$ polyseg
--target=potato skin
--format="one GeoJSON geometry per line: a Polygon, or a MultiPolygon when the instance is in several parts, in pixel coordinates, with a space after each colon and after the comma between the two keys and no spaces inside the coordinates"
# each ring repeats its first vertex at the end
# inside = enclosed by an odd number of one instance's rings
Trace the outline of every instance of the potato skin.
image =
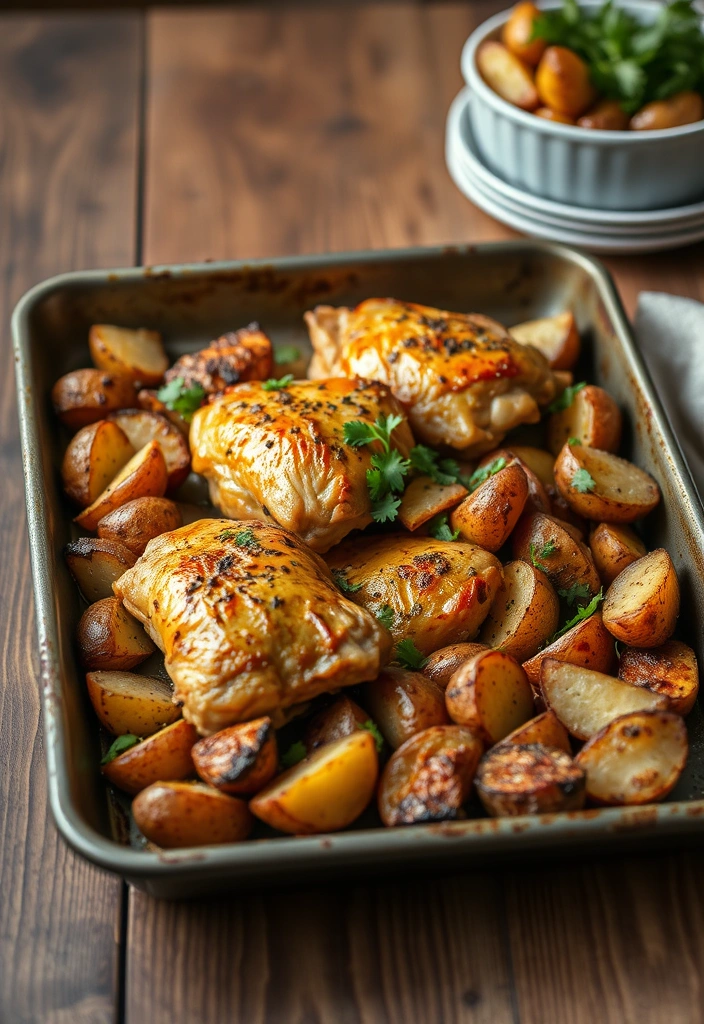
{"type": "Polygon", "coordinates": [[[146,737],[181,718],[181,708],[173,702],[173,692],[167,682],[159,679],[121,671],[96,671],[87,673],[86,682],[89,697],[97,716],[104,728],[115,735],[129,734],[146,737]]]}
{"type": "Polygon", "coordinates": [[[622,651],[619,663],[619,678],[634,685],[645,687],[667,698],[669,711],[685,716],[692,710],[697,698],[699,687],[699,674],[695,652],[687,645],[677,640],[670,640],[658,648],[626,648],[622,651]]]}
{"type": "Polygon", "coordinates": [[[594,615],[580,622],[544,649],[527,661],[522,666],[535,690],[539,689],[542,662],[547,658],[551,658],[586,667],[607,674],[612,670],[616,657],[613,638],[604,625],[601,612],[597,611],[594,615]]]}
{"type": "Polygon", "coordinates": [[[91,326],[89,333],[89,347],[92,360],[99,369],[123,375],[146,386],[159,384],[168,366],[168,361],[159,332],[151,330],[122,328],[111,325],[100,325],[96,324],[91,326]]]}
{"type": "Polygon", "coordinates": [[[554,487],[554,458],[550,452],[533,446],[513,445],[504,449],[518,459],[523,469],[535,475],[544,488],[548,499],[549,495],[548,488],[554,487]]]}
{"type": "Polygon", "coordinates": [[[441,689],[445,690],[452,675],[463,663],[475,655],[488,649],[486,644],[473,642],[453,644],[442,648],[430,655],[422,670],[423,674],[437,684],[441,689]]]}
{"type": "Polygon", "coordinates": [[[133,816],[138,827],[148,840],[163,849],[193,847],[238,842],[246,839],[251,830],[253,819],[245,801],[227,795],[201,783],[173,781],[169,782],[158,781],[143,789],[135,798],[132,804],[133,816]]]}
{"type": "Polygon", "coordinates": [[[595,130],[629,130],[629,118],[617,100],[602,99],[591,108],[577,122],[580,127],[595,130]]]}
{"type": "Polygon", "coordinates": [[[613,453],[618,451],[620,445],[622,432],[622,415],[619,407],[610,395],[603,388],[593,385],[588,385],[577,392],[568,408],[552,414],[549,419],[547,436],[548,448],[557,457],[570,437],[577,438],[582,445],[613,453]]]}
{"type": "Polygon", "coordinates": [[[630,122],[630,128],[637,131],[648,130],[658,130],[676,127],[695,122],[704,119],[704,100],[699,93],[691,91],[683,91],[665,100],[650,102],[633,115],[630,122]]]}
{"type": "Polygon", "coordinates": [[[137,497],[162,496],[166,489],[168,477],[166,466],[162,452],[157,442],[152,441],[137,452],[93,503],[73,519],[82,529],[95,530],[99,522],[110,512],[137,497]]]}
{"type": "Polygon", "coordinates": [[[596,567],[603,584],[608,587],[622,570],[647,553],[646,546],[630,526],[624,525],[601,523],[592,529],[589,539],[589,544],[596,567]]]}
{"type": "Polygon", "coordinates": [[[139,408],[123,409],[108,416],[109,420],[116,423],[123,431],[137,451],[152,441],[157,441],[165,461],[168,475],[167,489],[170,493],[176,491],[186,479],[190,471],[191,463],[190,451],[187,440],[180,429],[173,424],[166,416],[139,408]]]}
{"type": "Polygon", "coordinates": [[[656,549],[627,567],[619,574],[608,589],[603,606],[604,625],[618,640],[630,646],[650,648],[659,646],[669,639],[675,629],[680,607],[680,590],[676,571],[668,552],[664,549],[656,549]]]}
{"type": "Polygon", "coordinates": [[[452,820],[463,816],[463,806],[470,794],[475,773],[483,752],[483,742],[471,730],[457,725],[435,726],[415,735],[405,742],[392,756],[383,772],[378,793],[378,807],[383,824],[388,827],[434,821],[452,820]]]}
{"type": "Polygon", "coordinates": [[[567,590],[576,584],[586,584],[592,596],[600,590],[600,581],[589,550],[581,541],[575,539],[573,527],[544,513],[535,513],[521,517],[515,529],[512,538],[512,550],[514,557],[533,565],[533,560],[556,590],[567,590]],[[552,550],[544,554],[546,547],[552,550]]]}
{"type": "Polygon", "coordinates": [[[68,544],[64,552],[69,570],[76,581],[82,594],[89,603],[113,596],[112,583],[136,563],[136,557],[129,549],[117,541],[84,537],[68,544]]]}
{"type": "Polygon", "coordinates": [[[504,580],[495,597],[489,615],[485,621],[480,634],[482,640],[490,647],[499,649],[511,655],[522,663],[538,652],[544,643],[556,630],[559,620],[559,600],[545,574],[525,561],[517,560],[504,565],[504,580]]]}
{"type": "Polygon", "coordinates": [[[546,47],[545,40],[531,38],[535,22],[541,13],[533,3],[524,0],[514,7],[508,20],[502,28],[501,37],[503,43],[512,53],[531,67],[537,66],[546,47]]]}
{"type": "Polygon", "coordinates": [[[117,597],[109,597],[96,602],[88,607],[79,621],[76,633],[80,659],[87,670],[129,670],[144,661],[156,648],[138,621],[131,617],[117,597]]]}
{"type": "Polygon", "coordinates": [[[427,476],[419,476],[410,482],[403,494],[398,512],[398,519],[411,533],[435,516],[456,506],[468,493],[467,489],[459,484],[440,485],[427,476]]]}
{"type": "Polygon", "coordinates": [[[99,420],[80,429],[69,443],[63,458],[61,473],[65,493],[77,506],[84,508],[92,503],[136,452],[124,433],[117,425],[106,420],[99,420]]]}
{"type": "Polygon", "coordinates": [[[491,476],[453,510],[450,516],[450,526],[453,531],[458,530],[464,539],[494,553],[500,549],[510,535],[524,508],[528,497],[528,480],[519,462],[514,460],[497,473],[491,476]]]}
{"type": "Polygon", "coordinates": [[[133,795],[155,782],[181,780],[194,773],[191,750],[198,737],[195,727],[184,719],[180,719],[122,753],[101,768],[103,774],[113,785],[133,795]]]}
{"type": "Polygon", "coordinates": [[[136,393],[133,382],[127,377],[97,369],[81,369],[66,374],[55,383],[52,389],[51,398],[54,409],[59,419],[68,429],[75,430],[102,419],[110,412],[136,403],[136,393]]]}
{"type": "Polygon", "coordinates": [[[264,717],[232,726],[197,741],[191,752],[196,771],[204,782],[223,792],[240,796],[253,795],[263,788],[276,774],[278,762],[278,749],[275,731],[270,717],[264,717]]]}
{"type": "Polygon", "coordinates": [[[549,513],[551,509],[551,503],[546,488],[539,476],[521,456],[518,452],[503,446],[482,457],[478,465],[481,468],[500,458],[504,458],[509,464],[515,461],[519,463],[526,477],[528,488],[528,496],[525,506],[525,513],[540,511],[549,513]]]}
{"type": "Polygon", "coordinates": [[[539,104],[539,96],[534,84],[531,73],[527,66],[504,45],[496,41],[491,40],[482,44],[477,52],[476,61],[479,72],[489,87],[506,101],[525,110],[534,110],[539,104]]]}
{"type": "Polygon", "coordinates": [[[537,69],[535,82],[539,97],[543,104],[560,113],[577,118],[593,103],[596,93],[591,83],[587,64],[574,52],[562,46],[550,46],[544,52],[537,69]]]}
{"type": "Polygon", "coordinates": [[[432,726],[449,724],[450,720],[446,710],[443,689],[422,673],[390,666],[383,670],[375,681],[365,684],[363,691],[363,701],[388,744],[395,750],[412,736],[432,726]]]}
{"type": "Polygon", "coordinates": [[[586,772],[563,750],[545,747],[538,744],[500,744],[488,752],[480,762],[475,783],[478,795],[486,811],[493,817],[500,817],[550,813],[582,809],[586,796],[586,772]]]}
{"type": "Polygon", "coordinates": [[[367,712],[346,695],[341,695],[333,703],[316,714],[308,723],[304,737],[304,742],[309,755],[323,745],[340,739],[362,728],[369,719],[367,712]]]}
{"type": "Polygon", "coordinates": [[[633,464],[613,454],[583,445],[570,445],[565,443],[555,462],[555,474],[556,486],[569,505],[579,514],[588,519],[605,522],[630,523],[645,516],[654,509],[660,500],[660,490],[653,478],[633,464]],[[594,482],[589,490],[579,490],[574,483],[577,472],[586,469],[594,482]],[[623,497],[626,492],[630,497],[623,497]]]}
{"type": "Polygon", "coordinates": [[[533,693],[527,677],[520,665],[511,656],[500,651],[489,650],[481,653],[463,664],[453,675],[445,692],[446,707],[451,719],[456,723],[470,729],[490,745],[498,742],[520,725],[532,717],[534,712],[533,693]]]}
{"type": "Polygon", "coordinates": [[[169,499],[162,497],[145,496],[132,500],[108,513],[97,524],[98,537],[120,542],[136,556],[143,554],[149,541],[155,537],[183,526],[183,517],[179,506],[169,499]]]}
{"type": "Polygon", "coordinates": [[[544,747],[560,749],[571,756],[572,751],[568,732],[552,710],[547,710],[519,727],[503,739],[496,747],[506,744],[538,744],[544,747]]]}

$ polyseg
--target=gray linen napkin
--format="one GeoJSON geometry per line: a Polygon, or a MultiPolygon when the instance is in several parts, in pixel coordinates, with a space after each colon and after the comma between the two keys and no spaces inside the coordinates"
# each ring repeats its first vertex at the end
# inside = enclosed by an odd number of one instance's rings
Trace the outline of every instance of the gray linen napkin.
{"type": "Polygon", "coordinates": [[[641,352],[682,449],[700,494],[704,499],[704,305],[694,300],[663,293],[643,292],[639,296],[635,320],[635,332],[641,352]]]}

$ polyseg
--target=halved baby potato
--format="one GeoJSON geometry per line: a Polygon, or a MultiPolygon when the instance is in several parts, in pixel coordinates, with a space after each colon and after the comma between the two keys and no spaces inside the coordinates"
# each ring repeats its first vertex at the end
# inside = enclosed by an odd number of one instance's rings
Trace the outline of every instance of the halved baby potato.
{"type": "Polygon", "coordinates": [[[378,808],[381,819],[387,827],[435,821],[452,820],[463,816],[463,806],[470,796],[473,780],[484,749],[482,740],[470,729],[455,724],[432,727],[410,738],[392,756],[383,772],[378,793],[378,808]]]}
{"type": "Polygon", "coordinates": [[[583,445],[609,452],[617,452],[620,444],[622,429],[622,418],[620,409],[611,396],[603,388],[593,385],[587,385],[575,393],[570,405],[565,409],[552,414],[549,418],[547,432],[548,445],[552,453],[557,456],[567,441],[572,437],[583,445]]]}
{"type": "Polygon", "coordinates": [[[626,648],[622,651],[619,663],[619,678],[631,684],[644,687],[666,698],[668,703],[668,710],[684,716],[690,712],[695,704],[699,688],[699,676],[696,656],[691,647],[679,641],[669,640],[660,647],[652,648],[626,648]]]}
{"type": "Polygon", "coordinates": [[[659,646],[669,639],[675,629],[680,607],[680,589],[676,571],[669,554],[660,547],[627,566],[616,578],[608,589],[603,608],[604,625],[617,639],[630,646],[651,648],[659,646]]]}
{"type": "Polygon", "coordinates": [[[121,470],[94,502],[75,517],[74,521],[85,530],[95,530],[99,522],[109,513],[137,497],[162,496],[166,489],[168,478],[166,464],[159,444],[155,441],[151,441],[138,451],[121,470]]]}
{"type": "Polygon", "coordinates": [[[505,565],[503,582],[494,599],[489,615],[485,621],[480,634],[481,640],[490,647],[501,650],[522,662],[535,655],[557,628],[559,619],[559,600],[545,574],[526,561],[516,560],[505,565]]]}
{"type": "Polygon", "coordinates": [[[589,544],[596,567],[603,584],[608,587],[620,572],[629,565],[647,553],[647,547],[630,526],[610,523],[600,523],[592,531],[589,538],[589,544]]]}
{"type": "Polygon", "coordinates": [[[158,781],[139,792],[131,805],[135,822],[146,838],[159,847],[166,849],[194,847],[239,842],[247,838],[252,828],[253,818],[245,801],[228,795],[202,783],[177,781],[166,782],[158,781]]]}
{"type": "Polygon", "coordinates": [[[84,508],[93,502],[136,452],[124,433],[117,425],[105,419],[84,427],[71,439],[64,456],[61,471],[64,490],[68,497],[80,507],[84,508]]]}
{"type": "Polygon", "coordinates": [[[488,649],[486,644],[473,642],[467,642],[449,645],[440,649],[429,656],[422,670],[423,674],[445,690],[451,677],[461,664],[480,652],[488,649]]]}
{"type": "Polygon", "coordinates": [[[203,781],[222,791],[233,795],[248,796],[260,791],[276,774],[278,763],[278,749],[275,731],[270,717],[262,717],[257,719],[229,727],[197,741],[191,752],[196,771],[203,781]]]}
{"type": "Polygon", "coordinates": [[[478,654],[460,667],[452,677],[445,692],[446,707],[451,719],[458,724],[468,727],[490,745],[500,741],[520,725],[529,720],[534,714],[533,692],[525,672],[514,658],[500,651],[489,650],[478,654]]]}
{"type": "Polygon", "coordinates": [[[54,409],[61,422],[71,430],[77,430],[87,425],[103,419],[110,411],[133,405],[137,399],[133,381],[122,374],[107,373],[98,369],[89,368],[73,371],[61,377],[52,387],[51,398],[54,409]]]}
{"type": "Polygon", "coordinates": [[[134,795],[153,783],[184,779],[193,774],[194,768],[191,751],[198,737],[195,727],[184,719],[179,719],[128,749],[104,765],[101,770],[108,781],[120,789],[134,795]]]}
{"type": "Polygon", "coordinates": [[[579,357],[581,344],[574,315],[568,311],[555,316],[524,322],[511,328],[509,332],[516,341],[537,348],[546,358],[553,370],[571,370],[579,357]]]}
{"type": "Polygon", "coordinates": [[[509,537],[525,506],[528,498],[528,484],[526,476],[519,462],[514,460],[486,480],[454,509],[450,516],[450,526],[453,531],[459,530],[462,538],[492,552],[498,551],[509,537]]]}
{"type": "Polygon", "coordinates": [[[546,450],[532,446],[520,445],[511,445],[504,448],[518,459],[523,467],[528,469],[535,475],[546,490],[550,487],[554,487],[554,456],[546,450]]]}
{"type": "Polygon", "coordinates": [[[101,724],[114,735],[130,734],[142,737],[146,737],[181,718],[181,708],[173,702],[173,691],[169,683],[161,679],[124,671],[95,671],[87,673],[86,682],[89,697],[101,724]]]}
{"type": "Polygon", "coordinates": [[[115,597],[107,597],[89,606],[83,614],[77,626],[77,643],[82,664],[89,670],[130,670],[143,661],[156,649],[139,622],[128,613],[119,599],[115,597]]]}
{"type": "MultiPolygon", "coordinates": [[[[502,459],[507,465],[517,461],[525,474],[528,488],[528,495],[525,505],[525,513],[538,511],[550,513],[551,509],[551,502],[547,489],[538,473],[533,469],[529,462],[523,460],[519,452],[519,445],[514,448],[503,447],[495,450],[482,457],[477,467],[481,469],[502,459]]],[[[528,456],[532,462],[536,461],[534,456],[528,456]]]]}
{"type": "Polygon", "coordinates": [[[558,455],[555,465],[555,478],[557,488],[571,507],[587,519],[606,522],[629,523],[643,517],[655,508],[660,499],[660,489],[651,476],[633,464],[613,454],[583,445],[571,445],[566,443],[558,455]]]}
{"type": "Polygon", "coordinates": [[[434,517],[456,506],[468,493],[466,488],[459,484],[440,485],[427,476],[420,476],[410,482],[404,492],[398,512],[398,518],[408,530],[413,531],[434,517]]]}
{"type": "Polygon", "coordinates": [[[167,490],[176,491],[187,477],[191,466],[190,452],[187,441],[180,430],[176,427],[163,415],[142,409],[124,409],[109,415],[108,420],[116,423],[123,431],[136,450],[153,441],[157,441],[165,460],[168,476],[167,490]]]}
{"type": "Polygon", "coordinates": [[[578,538],[579,534],[573,526],[543,513],[538,512],[520,518],[512,536],[512,549],[514,557],[528,563],[543,572],[553,587],[558,591],[567,592],[578,586],[586,589],[590,597],[600,590],[600,581],[589,550],[578,538]]]}
{"type": "Polygon", "coordinates": [[[145,410],[163,415],[188,438],[190,431],[190,423],[185,420],[178,412],[169,408],[158,396],[157,389],[142,389],[138,392],[137,399],[137,403],[140,408],[145,410]]]}
{"type": "Polygon", "coordinates": [[[89,348],[94,364],[100,369],[126,376],[132,380],[148,386],[160,382],[169,364],[159,332],[145,329],[131,329],[102,324],[91,326],[89,334],[89,348]]]}
{"type": "Polygon", "coordinates": [[[586,772],[563,750],[542,746],[536,743],[524,744],[501,744],[488,752],[480,762],[475,783],[480,800],[490,816],[499,817],[552,813],[582,809],[586,795],[586,772]]]}
{"type": "Polygon", "coordinates": [[[476,61],[480,73],[490,88],[505,100],[525,110],[534,110],[539,104],[539,97],[530,71],[525,64],[501,43],[491,40],[482,44],[477,52],[476,61]]]}
{"type": "Polygon", "coordinates": [[[90,538],[81,538],[66,545],[64,554],[69,570],[86,600],[90,603],[113,596],[112,584],[129,568],[135,564],[136,556],[125,545],[113,540],[90,538]]]}
{"type": "Polygon", "coordinates": [[[548,708],[552,710],[570,733],[578,739],[586,740],[619,716],[635,711],[648,710],[665,710],[667,706],[665,698],[644,689],[592,670],[548,658],[542,662],[540,684],[542,694],[548,708]]]}
{"type": "Polygon", "coordinates": [[[601,611],[582,620],[527,661],[522,666],[535,690],[539,689],[542,662],[548,657],[575,665],[584,666],[599,672],[608,673],[613,668],[616,657],[613,637],[604,626],[601,611]]]}
{"type": "Polygon", "coordinates": [[[374,795],[378,776],[378,757],[374,738],[368,731],[357,731],[336,741],[322,746],[309,757],[276,778],[253,798],[249,806],[253,814],[272,827],[290,834],[311,834],[338,831],[350,825],[365,809],[374,795]]]}
{"type": "Polygon", "coordinates": [[[377,679],[365,685],[362,700],[371,717],[392,749],[396,749],[412,736],[432,726],[448,724],[450,720],[446,710],[443,689],[424,674],[390,666],[381,672],[377,679]]]}
{"type": "Polygon", "coordinates": [[[571,755],[572,751],[568,732],[552,710],[547,710],[519,727],[503,739],[499,745],[508,744],[539,744],[545,747],[559,749],[571,755]]]}
{"type": "Polygon", "coordinates": [[[98,537],[117,542],[137,556],[143,554],[148,542],[155,537],[183,526],[183,518],[181,510],[177,504],[169,499],[161,497],[146,496],[135,499],[111,511],[98,522],[97,529],[98,537]]]}
{"type": "Polygon", "coordinates": [[[326,744],[340,739],[364,727],[370,719],[369,714],[347,695],[341,695],[334,702],[315,714],[308,723],[303,741],[307,752],[309,754],[326,744]]]}

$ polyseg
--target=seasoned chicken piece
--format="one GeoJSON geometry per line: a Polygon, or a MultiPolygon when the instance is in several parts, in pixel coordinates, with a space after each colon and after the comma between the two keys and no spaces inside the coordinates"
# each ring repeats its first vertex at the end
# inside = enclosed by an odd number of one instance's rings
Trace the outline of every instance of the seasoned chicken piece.
{"type": "Polygon", "coordinates": [[[320,306],[305,315],[315,353],[309,368],[309,377],[357,376],[387,384],[406,410],[416,438],[433,446],[451,446],[472,457],[497,446],[508,430],[520,424],[539,421],[540,407],[550,402],[568,381],[551,370],[545,357],[534,348],[517,343],[499,323],[483,315],[454,313],[391,299],[368,299],[353,309],[320,306]]]}
{"type": "Polygon", "coordinates": [[[164,378],[167,383],[178,378],[182,378],[186,389],[198,383],[208,395],[222,393],[227,387],[242,381],[267,379],[271,376],[273,368],[273,353],[271,341],[256,322],[235,332],[228,332],[210,343],[206,348],[182,356],[165,374],[164,378]]]}
{"type": "Polygon", "coordinates": [[[343,589],[361,587],[350,591],[350,598],[390,624],[390,631],[395,641],[410,637],[422,653],[429,654],[445,646],[472,638],[488,614],[495,594],[502,581],[501,563],[494,555],[472,544],[401,535],[361,537],[337,547],[327,555],[326,560],[343,589]]]}
{"type": "MultiPolygon", "coordinates": [[[[256,382],[238,385],[194,414],[190,436],[193,470],[208,478],[212,503],[232,518],[274,521],[298,535],[316,551],[325,551],[355,528],[361,529],[372,521],[366,474],[377,445],[356,448],[344,443],[344,423],[356,419],[371,424],[380,416],[404,413],[386,386],[344,379],[318,381],[295,382],[280,390],[267,390],[256,382]]],[[[406,458],[414,442],[405,418],[392,435],[393,443],[406,458]]]]}
{"type": "Polygon", "coordinates": [[[296,537],[276,526],[225,520],[202,520],[151,540],[139,561],[114,584],[114,592],[164,652],[166,668],[175,685],[175,699],[183,702],[183,714],[203,735],[305,701],[321,693],[375,678],[389,653],[390,637],[370,613],[348,600],[335,585],[326,564],[296,537]]]}

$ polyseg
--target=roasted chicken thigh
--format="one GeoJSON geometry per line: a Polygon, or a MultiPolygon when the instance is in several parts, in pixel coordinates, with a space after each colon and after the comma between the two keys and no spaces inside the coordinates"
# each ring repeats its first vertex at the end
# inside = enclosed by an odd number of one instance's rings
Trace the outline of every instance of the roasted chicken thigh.
{"type": "Polygon", "coordinates": [[[416,438],[433,446],[450,446],[472,456],[496,448],[508,430],[522,423],[538,422],[541,406],[548,404],[564,387],[567,379],[551,370],[545,357],[533,347],[516,343],[499,323],[483,315],[455,313],[392,299],[368,299],[353,309],[320,306],[305,315],[315,353],[309,369],[309,377],[356,376],[386,383],[406,410],[416,438]]]}
{"type": "Polygon", "coordinates": [[[392,639],[371,613],[346,598],[337,588],[325,563],[296,537],[278,527],[257,522],[233,522],[229,520],[202,520],[151,540],[144,554],[114,585],[114,591],[165,654],[165,666],[175,685],[175,699],[183,702],[183,715],[204,735],[238,722],[272,713],[325,692],[375,678],[388,656],[392,639]]]}

